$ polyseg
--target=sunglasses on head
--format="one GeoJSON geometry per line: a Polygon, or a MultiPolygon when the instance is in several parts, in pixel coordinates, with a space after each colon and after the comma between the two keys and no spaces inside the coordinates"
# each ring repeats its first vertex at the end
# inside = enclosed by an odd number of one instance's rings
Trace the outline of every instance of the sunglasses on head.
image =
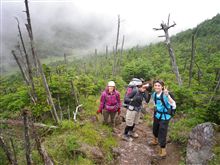
{"type": "Polygon", "coordinates": [[[161,80],[155,80],[154,79],[153,84],[158,83],[162,85],[163,86],[164,86],[164,82],[161,80]]]}

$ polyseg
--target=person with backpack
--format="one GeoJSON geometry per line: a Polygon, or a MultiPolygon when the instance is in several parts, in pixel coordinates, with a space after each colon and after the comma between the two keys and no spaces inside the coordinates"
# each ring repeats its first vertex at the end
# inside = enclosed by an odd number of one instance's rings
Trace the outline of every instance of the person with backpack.
{"type": "Polygon", "coordinates": [[[157,80],[153,82],[153,86],[155,91],[152,95],[152,98],[154,102],[155,106],[153,120],[153,133],[154,137],[152,141],[150,143],[151,145],[155,145],[160,144],[159,157],[164,158],[165,158],[167,154],[166,151],[166,139],[168,128],[169,121],[171,118],[173,113],[176,108],[176,103],[174,99],[171,96],[168,90],[165,86],[163,81],[161,80],[157,80]]]}
{"type": "Polygon", "coordinates": [[[133,78],[131,82],[130,82],[126,92],[124,100],[124,104],[127,110],[126,113],[126,126],[124,130],[124,134],[122,135],[122,139],[127,141],[131,141],[133,140],[132,137],[137,138],[138,136],[138,135],[134,130],[135,125],[138,124],[142,107],[142,103],[144,99],[148,103],[149,100],[145,92],[147,87],[149,84],[147,86],[147,83],[142,83],[141,79],[133,78]]]}
{"type": "Polygon", "coordinates": [[[97,114],[101,113],[103,116],[103,120],[104,118],[103,124],[108,124],[108,120],[110,116],[111,124],[114,128],[115,122],[115,118],[116,114],[120,115],[120,108],[121,104],[120,99],[120,93],[116,90],[115,83],[114,81],[109,81],[107,86],[105,90],[102,92],[100,100],[100,105],[98,111],[97,109],[97,114]]]}

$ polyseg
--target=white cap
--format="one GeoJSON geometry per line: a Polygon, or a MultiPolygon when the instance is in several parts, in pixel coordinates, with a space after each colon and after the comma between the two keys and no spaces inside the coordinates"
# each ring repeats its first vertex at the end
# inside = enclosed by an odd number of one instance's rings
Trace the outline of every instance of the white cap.
{"type": "Polygon", "coordinates": [[[108,87],[109,86],[115,87],[115,82],[113,81],[109,81],[108,83],[108,87]]]}

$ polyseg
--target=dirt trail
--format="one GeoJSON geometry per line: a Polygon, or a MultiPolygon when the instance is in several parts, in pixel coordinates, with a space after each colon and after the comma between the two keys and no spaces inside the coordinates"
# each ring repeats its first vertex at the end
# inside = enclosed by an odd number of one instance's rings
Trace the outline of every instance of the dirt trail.
{"type": "MultiPolygon", "coordinates": [[[[137,138],[133,138],[133,142],[128,142],[121,139],[125,126],[125,122],[122,122],[120,125],[116,126],[115,131],[114,131],[117,136],[119,140],[119,150],[118,152],[120,153],[117,159],[118,164],[123,165],[152,165],[150,164],[159,165],[178,165],[180,162],[180,147],[173,143],[168,143],[167,146],[167,155],[166,159],[158,160],[156,155],[157,155],[159,148],[159,146],[151,146],[148,144],[152,139],[153,138],[152,131],[152,127],[148,126],[146,122],[143,121],[136,126],[135,127],[135,131],[138,133],[139,137],[137,138]]],[[[122,114],[123,116],[125,115],[125,111],[124,109],[122,114]]]]}

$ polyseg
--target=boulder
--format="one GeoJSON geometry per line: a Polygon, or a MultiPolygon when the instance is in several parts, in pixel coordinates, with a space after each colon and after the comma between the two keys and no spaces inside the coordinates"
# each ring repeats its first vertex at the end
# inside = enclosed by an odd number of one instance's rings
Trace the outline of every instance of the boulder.
{"type": "Polygon", "coordinates": [[[213,148],[216,143],[215,136],[217,132],[214,128],[215,127],[213,123],[207,122],[208,123],[203,123],[198,125],[194,128],[192,130],[189,136],[188,144],[187,145],[187,149],[186,164],[196,164],[203,165],[207,164],[208,161],[212,159],[214,155],[213,152],[213,148]]]}

